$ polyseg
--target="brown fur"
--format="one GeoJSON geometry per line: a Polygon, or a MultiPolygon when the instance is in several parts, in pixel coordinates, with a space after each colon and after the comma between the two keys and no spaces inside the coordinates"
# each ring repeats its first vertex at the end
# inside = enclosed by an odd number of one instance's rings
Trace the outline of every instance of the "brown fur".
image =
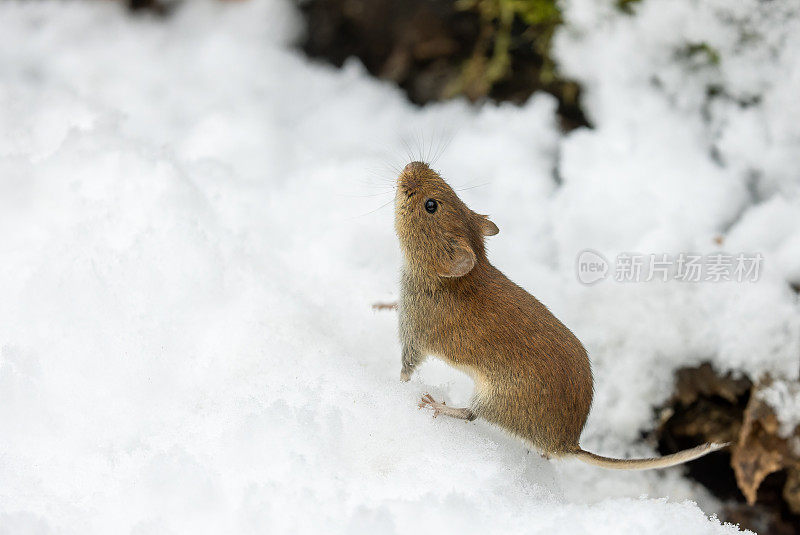
{"type": "MultiPolygon", "coordinates": [[[[488,218],[469,209],[444,180],[424,163],[412,162],[400,173],[395,202],[395,228],[404,254],[400,298],[398,305],[401,342],[403,347],[401,379],[407,380],[417,365],[428,355],[433,355],[472,376],[476,385],[476,393],[466,414],[483,418],[524,439],[548,456],[576,455],[584,460],[600,459],[583,455],[578,442],[592,403],[593,380],[589,358],[578,338],[534,297],[506,277],[487,260],[483,236],[496,234],[498,229],[488,218]],[[434,198],[439,204],[434,214],[425,211],[425,201],[434,198]]],[[[648,468],[631,461],[624,468],[648,468]]],[[[609,458],[603,466],[622,462],[609,458]]]]}

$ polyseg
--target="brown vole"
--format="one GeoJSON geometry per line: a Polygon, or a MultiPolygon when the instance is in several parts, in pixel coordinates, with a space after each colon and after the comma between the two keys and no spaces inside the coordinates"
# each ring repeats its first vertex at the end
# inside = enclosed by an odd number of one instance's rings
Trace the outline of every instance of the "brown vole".
{"type": "Polygon", "coordinates": [[[574,456],[586,462],[608,468],[641,469],[668,467],[695,459],[726,445],[710,443],[659,458],[622,460],[600,456],[580,449],[579,439],[589,413],[593,396],[593,380],[590,362],[582,343],[542,303],[506,277],[487,260],[483,237],[498,234],[498,227],[486,217],[470,210],[443,179],[424,162],[411,162],[399,174],[395,202],[395,226],[404,256],[398,307],[402,357],[401,379],[407,382],[418,364],[428,355],[433,355],[470,375],[474,381],[476,390],[469,408],[452,408],[425,395],[420,404],[434,409],[435,413],[469,420],[483,418],[522,438],[545,455],[557,457],[574,456]]]}

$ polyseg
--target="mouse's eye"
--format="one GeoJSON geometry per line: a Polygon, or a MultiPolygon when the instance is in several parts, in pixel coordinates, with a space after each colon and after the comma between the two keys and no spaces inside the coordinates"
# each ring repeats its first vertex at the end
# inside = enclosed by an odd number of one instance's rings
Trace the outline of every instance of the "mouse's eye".
{"type": "Polygon", "coordinates": [[[432,213],[436,212],[438,205],[437,201],[433,199],[428,199],[425,203],[425,207],[426,211],[432,214],[432,213]]]}

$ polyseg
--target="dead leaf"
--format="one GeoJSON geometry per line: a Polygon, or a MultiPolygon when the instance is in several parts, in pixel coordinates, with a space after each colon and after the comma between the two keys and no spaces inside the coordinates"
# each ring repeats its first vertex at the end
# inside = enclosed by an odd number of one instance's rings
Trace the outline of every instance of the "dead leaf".
{"type": "MultiPolygon", "coordinates": [[[[750,505],[755,503],[759,486],[768,475],[779,470],[796,466],[797,460],[790,450],[786,439],[779,435],[779,423],[773,409],[758,396],[759,389],[769,384],[768,379],[754,388],[744,413],[744,417],[738,440],[732,451],[731,463],[734,469],[738,485],[750,505]]],[[[784,493],[788,492],[784,487],[784,493]]]]}
{"type": "Polygon", "coordinates": [[[748,504],[753,505],[756,501],[758,488],[767,475],[782,469],[782,457],[779,453],[767,450],[757,440],[750,440],[746,445],[738,445],[734,448],[731,461],[735,472],[738,486],[747,500],[748,504]]]}
{"type": "Polygon", "coordinates": [[[746,377],[734,378],[732,374],[718,375],[710,364],[705,363],[696,368],[681,368],[676,375],[676,399],[686,407],[701,397],[719,396],[731,403],[736,403],[739,396],[747,392],[753,385],[746,377]]]}
{"type": "Polygon", "coordinates": [[[787,480],[784,486],[782,494],[790,509],[795,514],[800,514],[800,463],[796,463],[793,467],[788,470],[788,475],[787,480]]]}

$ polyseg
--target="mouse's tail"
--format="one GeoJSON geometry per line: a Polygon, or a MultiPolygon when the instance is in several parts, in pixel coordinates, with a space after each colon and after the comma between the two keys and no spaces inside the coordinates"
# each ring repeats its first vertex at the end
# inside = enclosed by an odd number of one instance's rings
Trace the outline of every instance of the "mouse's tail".
{"type": "Polygon", "coordinates": [[[669,467],[677,465],[694,460],[714,451],[721,449],[729,445],[731,443],[707,443],[696,447],[661,457],[653,458],[631,459],[620,459],[605,457],[580,449],[574,455],[583,462],[610,469],[629,470],[638,470],[655,469],[669,467]]]}

